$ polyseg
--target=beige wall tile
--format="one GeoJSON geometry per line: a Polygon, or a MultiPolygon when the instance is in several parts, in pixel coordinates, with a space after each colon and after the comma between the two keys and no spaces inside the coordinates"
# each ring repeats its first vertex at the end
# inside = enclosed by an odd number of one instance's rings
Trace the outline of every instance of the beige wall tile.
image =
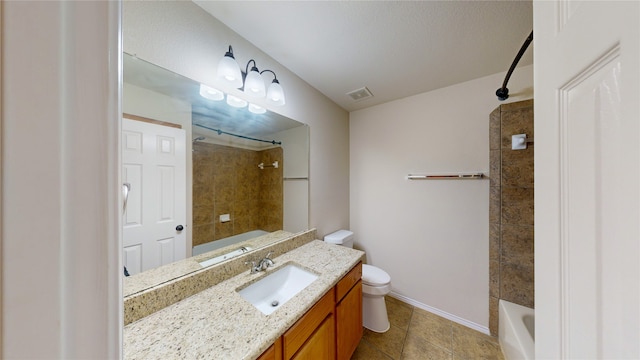
{"type": "Polygon", "coordinates": [[[213,223],[215,219],[214,215],[213,206],[193,206],[193,226],[195,226],[213,223]]]}
{"type": "Polygon", "coordinates": [[[489,223],[501,223],[501,188],[496,186],[497,187],[490,187],[490,191],[489,214],[489,223]]]}
{"type": "Polygon", "coordinates": [[[501,268],[499,260],[491,260],[489,264],[490,283],[489,284],[489,296],[500,297],[500,288],[501,268]]]}
{"type": "Polygon", "coordinates": [[[490,131],[489,135],[490,137],[490,149],[500,149],[501,119],[501,107],[497,107],[490,115],[490,131]]]}
{"type": "Polygon", "coordinates": [[[491,336],[498,336],[499,324],[499,298],[491,296],[489,300],[489,328],[491,336]]]}
{"type": "Polygon", "coordinates": [[[519,224],[534,225],[534,188],[514,188],[502,187],[502,224],[519,224]]]}
{"type": "Polygon", "coordinates": [[[500,298],[518,304],[529,307],[533,307],[534,303],[534,268],[531,266],[527,266],[516,264],[501,264],[500,294],[500,298]]]}
{"type": "Polygon", "coordinates": [[[534,148],[531,146],[524,150],[508,150],[504,149],[502,152],[501,169],[501,185],[508,187],[534,187],[534,148]]]}
{"type": "Polygon", "coordinates": [[[492,260],[497,261],[500,259],[501,249],[501,240],[500,236],[501,236],[500,224],[496,223],[489,223],[489,259],[492,260]]]}
{"type": "Polygon", "coordinates": [[[501,251],[501,261],[504,263],[520,264],[533,267],[534,263],[534,226],[530,225],[519,225],[503,224],[501,230],[502,234],[501,251]]]}
{"type": "Polygon", "coordinates": [[[502,171],[501,170],[501,150],[497,149],[498,150],[490,150],[490,177],[489,175],[490,182],[490,186],[494,187],[495,186],[500,186],[501,184],[502,171]]]}
{"type": "MultiPolygon", "coordinates": [[[[525,133],[529,139],[534,138],[533,107],[533,99],[502,105],[490,114],[490,187],[490,229],[489,270],[490,274],[489,325],[491,334],[498,334],[498,302],[500,298],[527,306],[532,306],[534,285],[533,273],[534,253],[533,248],[534,200],[534,148],[531,143],[526,150],[511,151],[511,135],[525,133]]],[[[454,358],[458,358],[461,354],[454,351],[454,358]]]]}
{"type": "Polygon", "coordinates": [[[282,180],[283,152],[281,147],[260,151],[255,151],[199,142],[194,145],[193,196],[194,227],[210,223],[205,236],[204,228],[198,229],[198,239],[194,241],[194,245],[258,229],[269,231],[281,230],[283,226],[283,193],[282,180]],[[280,168],[266,168],[262,171],[258,167],[259,162],[270,164],[277,160],[280,168]],[[221,214],[230,214],[232,220],[227,223],[220,223],[218,219],[221,214]]]}
{"type": "Polygon", "coordinates": [[[526,107],[513,110],[502,110],[501,125],[501,141],[503,149],[511,149],[512,139],[512,135],[521,134],[527,134],[527,138],[534,138],[533,113],[533,107],[526,107]]]}
{"type": "Polygon", "coordinates": [[[205,225],[193,226],[193,231],[192,240],[193,246],[200,245],[214,240],[215,232],[215,224],[203,224],[205,225]]]}

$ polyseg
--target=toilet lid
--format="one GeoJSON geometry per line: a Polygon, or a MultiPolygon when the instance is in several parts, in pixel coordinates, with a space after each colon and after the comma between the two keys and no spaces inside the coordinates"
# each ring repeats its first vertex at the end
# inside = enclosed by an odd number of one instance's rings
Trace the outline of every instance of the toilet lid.
{"type": "Polygon", "coordinates": [[[377,285],[381,286],[390,283],[390,276],[383,270],[377,267],[365,264],[362,264],[362,278],[363,282],[372,285],[377,285]]]}

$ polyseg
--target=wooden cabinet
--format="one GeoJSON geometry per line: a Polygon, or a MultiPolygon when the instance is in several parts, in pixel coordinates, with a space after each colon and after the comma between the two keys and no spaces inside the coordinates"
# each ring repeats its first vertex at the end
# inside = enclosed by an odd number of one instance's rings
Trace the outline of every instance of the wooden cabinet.
{"type": "MultiPolygon", "coordinates": [[[[285,360],[291,359],[301,347],[311,340],[316,333],[323,324],[327,318],[331,316],[331,324],[333,324],[333,319],[335,288],[333,288],[320,300],[282,336],[284,355],[285,360]]],[[[332,325],[331,334],[331,344],[326,344],[335,350],[334,332],[332,325]]],[[[315,342],[321,341],[316,338],[315,342]]],[[[323,337],[324,333],[319,336],[323,337]]]]}
{"type": "Polygon", "coordinates": [[[362,265],[359,263],[331,289],[308,311],[293,325],[266,351],[257,360],[304,359],[317,360],[349,359],[355,350],[363,334],[362,321],[362,284],[361,279],[362,265]]]}
{"type": "Polygon", "coordinates": [[[362,317],[362,283],[361,279],[362,269],[360,262],[340,281],[336,287],[336,338],[336,359],[341,360],[349,360],[361,340],[363,334],[362,317]],[[338,297],[339,294],[344,296],[338,297]]]}
{"type": "Polygon", "coordinates": [[[335,318],[333,313],[328,316],[292,358],[296,360],[330,360],[334,359],[335,351],[335,318]]]}
{"type": "Polygon", "coordinates": [[[361,339],[363,334],[362,317],[362,282],[358,281],[355,285],[336,306],[336,332],[337,360],[350,359],[361,339]]]}
{"type": "Polygon", "coordinates": [[[258,360],[282,360],[282,342],[281,338],[278,338],[275,343],[271,346],[261,355],[256,359],[258,360]]]}

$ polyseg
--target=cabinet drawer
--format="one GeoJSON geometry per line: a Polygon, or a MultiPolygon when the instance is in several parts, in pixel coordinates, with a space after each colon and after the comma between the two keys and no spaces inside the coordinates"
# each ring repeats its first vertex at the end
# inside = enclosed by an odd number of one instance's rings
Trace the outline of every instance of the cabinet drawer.
{"type": "Polygon", "coordinates": [[[333,287],[299,320],[283,335],[284,359],[290,359],[307,340],[324,320],[326,319],[328,315],[334,311],[334,303],[335,291],[333,287]]]}
{"type": "Polygon", "coordinates": [[[361,280],[362,276],[362,263],[360,262],[355,266],[337,283],[336,287],[336,295],[335,302],[338,303],[349,291],[357,282],[361,280]]]}

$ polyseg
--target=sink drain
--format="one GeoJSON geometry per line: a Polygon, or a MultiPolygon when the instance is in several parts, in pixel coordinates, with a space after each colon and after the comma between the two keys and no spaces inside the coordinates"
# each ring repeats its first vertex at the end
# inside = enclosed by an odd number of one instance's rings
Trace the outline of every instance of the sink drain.
{"type": "Polygon", "coordinates": [[[273,307],[277,307],[279,304],[280,303],[276,300],[274,300],[273,302],[272,300],[271,306],[273,307]]]}

